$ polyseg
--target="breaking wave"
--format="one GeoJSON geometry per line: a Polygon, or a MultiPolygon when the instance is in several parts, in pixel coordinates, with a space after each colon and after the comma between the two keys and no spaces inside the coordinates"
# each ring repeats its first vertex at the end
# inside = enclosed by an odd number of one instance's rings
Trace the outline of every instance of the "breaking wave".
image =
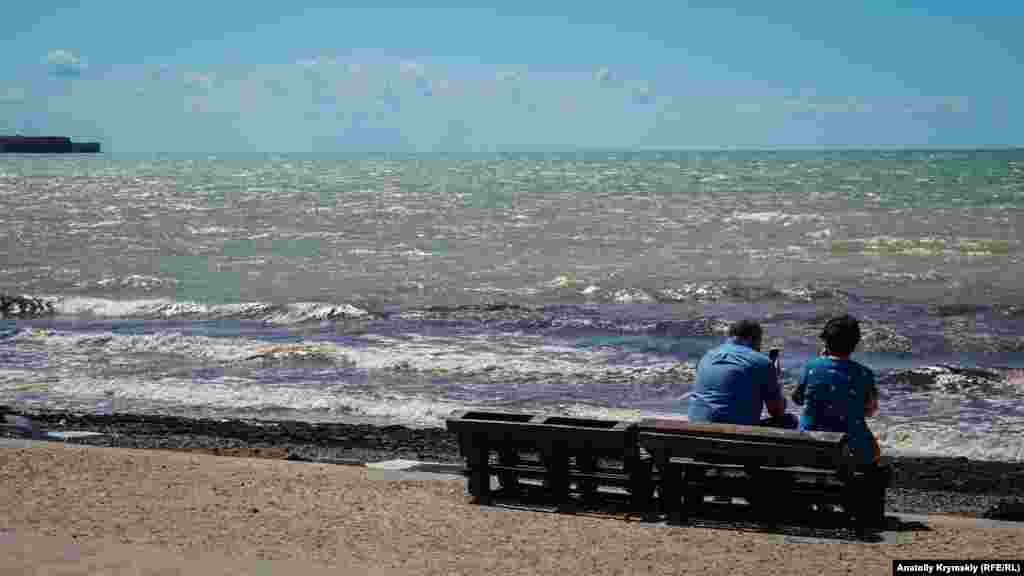
{"type": "Polygon", "coordinates": [[[255,320],[275,324],[298,324],[307,322],[353,318],[364,318],[372,316],[371,312],[349,303],[338,304],[314,302],[299,302],[280,305],[260,302],[220,304],[209,304],[191,301],[178,301],[166,298],[123,300],[75,296],[43,296],[35,299],[43,301],[55,316],[132,319],[186,319],[190,320],[231,319],[255,320]]]}

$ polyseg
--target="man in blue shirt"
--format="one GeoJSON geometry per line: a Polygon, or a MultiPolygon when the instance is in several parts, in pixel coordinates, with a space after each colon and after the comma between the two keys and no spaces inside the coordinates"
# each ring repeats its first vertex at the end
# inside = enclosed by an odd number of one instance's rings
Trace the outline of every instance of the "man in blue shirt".
{"type": "Polygon", "coordinates": [[[694,389],[690,397],[688,416],[689,422],[727,423],[745,425],[766,425],[790,428],[796,428],[796,418],[785,413],[786,404],[778,378],[778,368],[774,361],[760,351],[763,332],[759,323],[753,320],[743,319],[730,326],[728,339],[721,345],[707,352],[699,362],[694,389]],[[761,420],[762,405],[767,409],[770,419],[761,420]]]}

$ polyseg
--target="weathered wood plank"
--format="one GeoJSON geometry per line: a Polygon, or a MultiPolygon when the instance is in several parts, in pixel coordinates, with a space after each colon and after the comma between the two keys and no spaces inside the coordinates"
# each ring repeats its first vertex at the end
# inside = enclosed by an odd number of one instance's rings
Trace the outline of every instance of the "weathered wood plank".
{"type": "Polygon", "coordinates": [[[631,454],[637,449],[635,437],[635,424],[627,421],[613,421],[533,415],[467,411],[455,414],[446,421],[447,429],[460,435],[460,439],[485,435],[490,443],[533,445],[539,447],[554,443],[564,444],[569,451],[603,451],[615,454],[631,454]]]}
{"type": "Polygon", "coordinates": [[[741,438],[709,437],[694,437],[686,435],[640,432],[638,438],[641,445],[650,452],[666,452],[670,458],[689,458],[695,460],[709,460],[724,463],[753,464],[760,466],[785,467],[796,466],[837,470],[844,466],[849,457],[845,442],[841,444],[807,445],[790,445],[774,443],[770,441],[755,441],[741,438]]]}
{"type": "Polygon", "coordinates": [[[746,438],[763,441],[769,439],[780,444],[798,444],[845,443],[845,433],[817,431],[800,431],[777,428],[716,423],[691,423],[685,420],[662,418],[656,419],[643,419],[636,424],[639,432],[657,432],[681,434],[702,437],[746,438]]]}
{"type": "MultiPolygon", "coordinates": [[[[636,468],[641,461],[634,422],[513,413],[473,411],[455,413],[447,422],[447,428],[458,435],[460,448],[464,455],[480,454],[481,449],[494,458],[486,466],[488,475],[496,473],[503,488],[520,488],[519,478],[541,478],[546,491],[557,501],[567,503],[572,493],[594,496],[599,486],[625,487],[636,496],[636,503],[646,502],[636,490],[649,486],[650,471],[638,472],[636,468]]],[[[471,479],[480,475],[470,473],[471,479]]]]}

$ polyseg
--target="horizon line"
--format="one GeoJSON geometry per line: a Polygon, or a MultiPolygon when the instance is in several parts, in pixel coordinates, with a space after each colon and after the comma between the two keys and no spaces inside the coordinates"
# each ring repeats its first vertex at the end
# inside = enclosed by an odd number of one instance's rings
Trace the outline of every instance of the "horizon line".
{"type": "Polygon", "coordinates": [[[742,146],[691,146],[595,147],[569,146],[513,146],[490,150],[398,150],[376,149],[300,150],[285,151],[279,150],[136,150],[107,150],[104,154],[137,154],[158,155],[165,154],[178,155],[183,154],[206,155],[348,155],[481,155],[531,153],[612,153],[665,152],[762,152],[785,151],[902,151],[906,152],[923,151],[1001,151],[1024,150],[1024,144],[1010,145],[846,145],[826,146],[804,145],[742,146]]]}

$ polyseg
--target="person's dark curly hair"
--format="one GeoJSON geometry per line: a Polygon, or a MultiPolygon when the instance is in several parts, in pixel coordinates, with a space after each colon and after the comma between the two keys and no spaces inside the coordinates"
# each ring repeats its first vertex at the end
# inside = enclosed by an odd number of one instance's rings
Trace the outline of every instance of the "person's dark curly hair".
{"type": "Polygon", "coordinates": [[[819,337],[824,341],[828,353],[842,356],[851,354],[859,343],[861,336],[858,320],[849,314],[829,319],[819,337]]]}
{"type": "Polygon", "coordinates": [[[750,319],[742,319],[730,325],[728,332],[729,336],[742,340],[749,341],[759,348],[762,338],[763,331],[761,326],[757,321],[750,319]]]}

